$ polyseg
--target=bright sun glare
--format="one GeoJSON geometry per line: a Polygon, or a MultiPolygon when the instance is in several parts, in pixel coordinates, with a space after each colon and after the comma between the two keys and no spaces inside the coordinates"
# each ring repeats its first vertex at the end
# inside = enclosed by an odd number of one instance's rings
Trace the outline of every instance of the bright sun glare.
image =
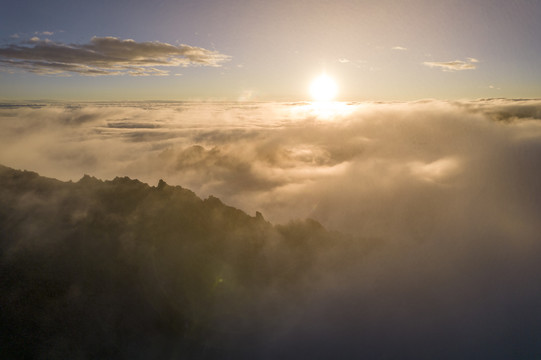
{"type": "Polygon", "coordinates": [[[334,99],[337,93],[337,87],[336,83],[332,78],[324,73],[314,79],[310,86],[310,93],[313,99],[317,101],[330,101],[334,99]]]}

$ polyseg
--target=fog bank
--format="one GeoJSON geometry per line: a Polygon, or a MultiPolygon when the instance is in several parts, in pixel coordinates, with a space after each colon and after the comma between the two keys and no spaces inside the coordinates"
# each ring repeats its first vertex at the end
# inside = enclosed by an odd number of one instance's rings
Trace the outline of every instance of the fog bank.
{"type": "MultiPolygon", "coordinates": [[[[52,239],[68,239],[74,230],[83,245],[95,237],[105,240],[93,250],[109,263],[111,254],[131,254],[124,273],[116,275],[116,267],[104,269],[90,261],[91,279],[99,274],[123,284],[128,278],[128,293],[143,286],[146,295],[135,294],[134,312],[146,307],[178,315],[178,303],[160,290],[160,284],[169,284],[179,293],[190,287],[194,305],[192,317],[181,312],[181,321],[197,319],[211,307],[217,317],[205,321],[193,344],[178,330],[164,331],[159,320],[147,336],[153,340],[142,348],[165,349],[168,357],[183,351],[201,357],[292,358],[351,358],[480,359],[536,358],[540,356],[541,247],[539,243],[541,206],[541,101],[492,99],[467,102],[422,101],[409,103],[367,103],[320,105],[304,103],[234,103],[22,104],[0,106],[0,162],[11,167],[30,169],[50,177],[77,181],[86,173],[105,180],[127,175],[155,186],[161,180],[190,189],[205,200],[210,194],[253,216],[231,210],[215,218],[216,198],[210,197],[197,217],[190,214],[201,199],[177,204],[170,198],[152,193],[156,189],[119,180],[109,183],[112,202],[94,202],[94,189],[101,188],[86,177],[76,184],[58,185],[52,193],[40,191],[35,185],[11,184],[13,191],[3,191],[2,224],[15,235],[4,239],[3,264],[15,275],[29,264],[39,267],[44,263],[54,269],[46,279],[70,289],[72,279],[58,279],[69,251],[58,255],[52,239]],[[147,260],[153,239],[166,238],[160,254],[161,265],[153,269],[147,260]],[[224,302],[209,290],[225,275],[234,280],[224,302]],[[201,261],[183,266],[173,250],[179,247],[201,261]],[[186,247],[186,239],[175,236],[188,228],[204,246],[186,247]],[[138,219],[158,219],[156,224],[139,233],[138,219]],[[52,227],[48,227],[48,214],[65,214],[52,227]],[[155,283],[145,276],[157,272],[161,280],[155,283]],[[271,225],[307,218],[316,219],[277,226],[271,225]],[[187,277],[176,279],[179,265],[187,277]],[[252,239],[258,239],[256,247],[245,246],[252,239]],[[201,345],[199,339],[206,339],[214,345],[201,345]],[[69,186],[81,188],[70,196],[69,186]],[[112,211],[114,227],[107,227],[112,211]],[[40,254],[56,254],[45,261],[40,254]],[[21,217],[9,217],[14,208],[21,217]],[[194,276],[204,282],[194,286],[194,276]],[[240,319],[244,327],[236,333],[240,319]],[[209,264],[204,273],[200,264],[209,264]]],[[[105,286],[103,304],[126,304],[124,296],[105,286]]],[[[25,276],[34,292],[37,274],[32,270],[25,276]]],[[[123,337],[128,331],[103,320],[123,337]]],[[[126,316],[120,305],[110,319],[126,316]]],[[[148,323],[138,318],[138,326],[148,323]]]]}

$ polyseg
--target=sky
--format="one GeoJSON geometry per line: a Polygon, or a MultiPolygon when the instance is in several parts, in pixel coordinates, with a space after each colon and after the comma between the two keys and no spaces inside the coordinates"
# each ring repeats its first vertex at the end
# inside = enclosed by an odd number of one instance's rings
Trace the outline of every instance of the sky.
{"type": "Polygon", "coordinates": [[[308,89],[311,81],[323,71],[333,78],[339,86],[337,100],[350,101],[438,99],[516,98],[537,98],[541,96],[541,71],[538,65],[540,59],[541,3],[535,0],[431,1],[426,0],[398,1],[385,0],[345,1],[184,1],[70,1],[4,0],[0,17],[0,100],[50,99],[55,100],[243,100],[282,101],[311,100],[308,89]]]}

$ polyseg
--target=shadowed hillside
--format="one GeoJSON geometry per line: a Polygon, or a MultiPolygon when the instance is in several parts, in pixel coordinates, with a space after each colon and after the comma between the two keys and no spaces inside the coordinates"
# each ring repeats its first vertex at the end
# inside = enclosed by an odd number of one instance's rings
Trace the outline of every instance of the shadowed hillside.
{"type": "Polygon", "coordinates": [[[308,219],[274,227],[258,213],[253,217],[226,205],[214,197],[202,200],[189,190],[168,185],[161,180],[156,188],[126,177],[104,182],[86,175],[79,182],[64,182],[42,177],[35,173],[0,167],[0,200],[1,318],[1,358],[121,358],[138,359],[155,358],[234,358],[264,353],[275,336],[284,330],[284,323],[294,324],[311,293],[324,281],[324,277],[357,261],[372,245],[328,232],[317,222],[308,219]]]}

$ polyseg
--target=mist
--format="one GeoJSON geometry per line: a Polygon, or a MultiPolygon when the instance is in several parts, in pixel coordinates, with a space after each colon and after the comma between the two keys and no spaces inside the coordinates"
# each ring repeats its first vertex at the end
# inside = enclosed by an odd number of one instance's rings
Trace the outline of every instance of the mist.
{"type": "MultiPolygon", "coordinates": [[[[289,288],[277,286],[271,271],[257,291],[249,280],[233,292],[239,294],[250,288],[256,295],[233,297],[241,306],[230,311],[235,315],[252,308],[241,336],[219,340],[239,344],[247,332],[253,335],[251,345],[224,354],[250,358],[333,358],[337,357],[475,359],[534,358],[540,356],[541,249],[539,244],[541,204],[541,100],[488,100],[450,102],[431,100],[403,103],[358,103],[323,105],[304,103],[103,103],[67,104],[56,103],[10,104],[0,105],[0,164],[83,185],[84,173],[106,180],[123,175],[155,186],[160,180],[192,190],[194,198],[215,199],[248,213],[246,223],[211,220],[217,235],[223,229],[227,239],[225,247],[238,255],[219,260],[232,268],[247,254],[238,245],[255,234],[264,233],[258,253],[278,270],[282,261],[294,265],[311,247],[309,266],[300,265],[289,288]],[[299,253],[286,246],[290,237],[301,239],[325,238],[330,247],[307,242],[299,253]]],[[[160,201],[147,197],[120,217],[133,220],[130,214],[152,217],[160,201]]],[[[3,194],[5,215],[9,205],[19,211],[36,197],[32,186],[14,200],[3,194]]],[[[26,247],[18,243],[3,251],[3,259],[26,247]]],[[[132,231],[123,227],[111,237],[114,244],[132,231]]],[[[82,194],[75,207],[84,214],[89,205],[82,194]]],[[[32,217],[21,222],[24,229],[40,229],[32,217]]],[[[158,271],[173,285],[172,269],[165,266],[158,271]]],[[[232,320],[219,316],[212,320],[226,329],[232,320]]],[[[239,274],[259,268],[253,263],[231,274],[239,274]]],[[[197,350],[194,356],[221,357],[197,350]]],[[[106,217],[110,207],[95,208],[106,217]]],[[[215,219],[203,211],[201,217],[215,219]]],[[[61,199],[61,191],[51,198],[61,199]]],[[[26,233],[23,243],[33,236],[26,233]]],[[[62,233],[55,227],[51,234],[62,233]]],[[[202,239],[209,234],[196,233],[202,239]]]]}
{"type": "Polygon", "coordinates": [[[49,177],[76,181],[86,173],[105,180],[125,175],[153,185],[163,178],[167,183],[187,187],[203,198],[213,194],[227,203],[251,213],[261,211],[271,222],[286,222],[292,219],[311,217],[336,230],[388,237],[405,236],[426,236],[450,224],[459,229],[469,226],[498,227],[523,221],[535,213],[540,193],[534,185],[539,170],[535,163],[539,149],[541,102],[532,100],[491,100],[468,102],[447,102],[426,100],[412,103],[363,103],[341,104],[330,109],[304,103],[135,103],[78,104],[4,105],[0,112],[1,135],[0,162],[7,166],[32,170],[49,177]]]}

